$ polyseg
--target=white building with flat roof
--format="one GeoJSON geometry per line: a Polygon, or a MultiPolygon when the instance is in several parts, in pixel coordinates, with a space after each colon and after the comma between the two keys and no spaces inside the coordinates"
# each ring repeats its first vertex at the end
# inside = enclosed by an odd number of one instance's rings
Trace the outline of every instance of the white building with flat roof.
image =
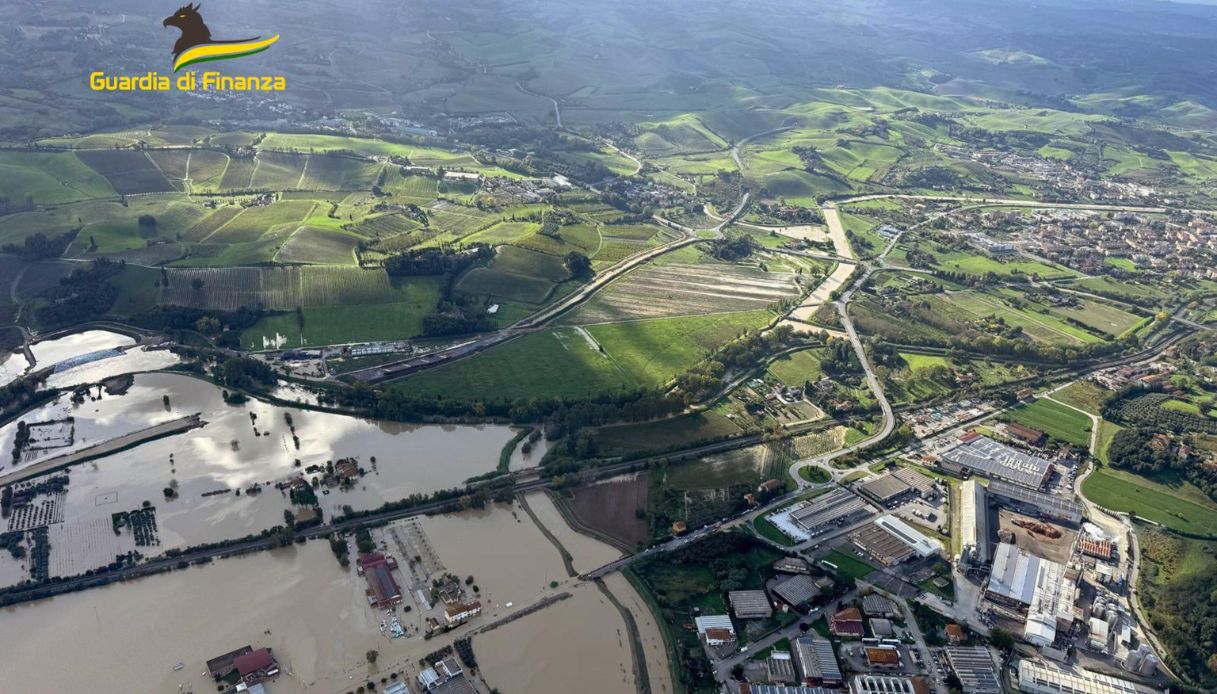
{"type": "Polygon", "coordinates": [[[1054,665],[1024,659],[1019,662],[1018,671],[1018,685],[1020,690],[1026,694],[1160,694],[1160,690],[1111,676],[1078,668],[1065,669],[1054,665]]]}
{"type": "Polygon", "coordinates": [[[874,524],[891,534],[907,546],[922,559],[941,552],[942,547],[938,542],[926,536],[896,516],[890,514],[882,516],[875,520],[874,524]]]}
{"type": "Polygon", "coordinates": [[[990,556],[990,549],[987,498],[985,489],[977,480],[967,480],[960,485],[961,550],[960,561],[972,566],[982,566],[988,563],[990,556]]]}

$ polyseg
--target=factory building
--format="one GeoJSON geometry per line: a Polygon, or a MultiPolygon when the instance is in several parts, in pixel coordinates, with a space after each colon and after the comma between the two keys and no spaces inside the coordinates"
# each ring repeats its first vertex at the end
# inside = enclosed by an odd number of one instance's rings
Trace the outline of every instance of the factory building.
{"type": "Polygon", "coordinates": [[[1001,543],[997,547],[986,593],[989,598],[1004,604],[1026,608],[1027,614],[1024,637],[1028,642],[1040,647],[1050,646],[1054,643],[1057,632],[1070,630],[1075,618],[1074,608],[1079,592],[1076,573],[1061,564],[1032,555],[1011,544],[1001,543]]]}
{"type": "Polygon", "coordinates": [[[1050,461],[1021,451],[984,436],[974,436],[943,452],[940,457],[949,467],[953,466],[990,479],[1002,480],[1036,490],[1044,488],[1055,469],[1050,461]]]}
{"type": "Polygon", "coordinates": [[[985,488],[975,480],[969,480],[960,485],[961,553],[960,560],[969,567],[982,567],[988,564],[990,557],[990,548],[987,497],[985,488]]]}
{"type": "Polygon", "coordinates": [[[1161,694],[1159,690],[1107,675],[1078,668],[1065,669],[1054,665],[1024,659],[1019,662],[1017,674],[1018,688],[1026,694],[1161,694]]]}

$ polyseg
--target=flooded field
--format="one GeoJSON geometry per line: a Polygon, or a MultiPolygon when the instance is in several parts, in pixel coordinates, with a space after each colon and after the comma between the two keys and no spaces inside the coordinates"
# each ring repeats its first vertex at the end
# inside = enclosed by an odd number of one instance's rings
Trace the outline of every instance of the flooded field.
{"type": "MultiPolygon", "coordinates": [[[[252,400],[240,406],[226,405],[217,386],[181,374],[139,374],[125,396],[96,395],[77,406],[66,396],[21,417],[27,423],[73,418],[75,432],[71,446],[28,451],[17,465],[0,468],[0,476],[42,460],[198,412],[207,424],[180,434],[143,443],[127,451],[69,467],[67,492],[46,500],[63,522],[52,525],[52,575],[66,575],[114,561],[115,555],[136,548],[111,530],[112,513],[138,509],[146,500],[156,507],[159,544],[139,548],[149,556],[171,548],[241,537],[282,523],[284,510],[292,507],[286,491],[275,487],[299,475],[311,480],[328,462],[352,457],[365,472],[349,489],[319,487],[315,493],[325,518],[341,514],[345,505],[367,510],[416,493],[424,494],[461,485],[466,478],[493,469],[512,430],[504,426],[413,426],[282,407],[252,400]],[[177,498],[167,499],[164,490],[173,487],[177,498]]],[[[0,430],[0,449],[11,452],[18,425],[14,422],[0,430]]]]}
{"type": "Polygon", "coordinates": [[[508,694],[563,691],[575,683],[582,694],[631,694],[637,691],[633,677],[630,643],[622,618],[604,595],[590,586],[583,586],[573,597],[488,633],[474,637],[473,645],[486,684],[508,694]]]}
{"type": "Polygon", "coordinates": [[[516,506],[495,505],[487,509],[426,517],[423,521],[424,528],[443,565],[452,573],[461,578],[472,575],[479,586],[485,613],[493,615],[509,602],[518,608],[533,603],[551,590],[549,583],[566,581],[567,577],[560,555],[521,508],[516,506]]]}
{"type": "Polygon", "coordinates": [[[205,660],[244,645],[272,647],[285,671],[269,688],[276,694],[297,694],[304,691],[337,692],[351,676],[361,683],[369,671],[363,656],[369,648],[384,648],[388,641],[379,634],[364,597],[362,582],[340,568],[324,542],[311,543],[60,597],[0,610],[0,640],[8,646],[0,651],[0,672],[30,674],[14,692],[25,694],[57,694],[68,691],[119,692],[174,692],[180,685],[197,694],[215,691],[216,686],[205,673],[205,660]],[[332,686],[310,687],[324,673],[332,686]],[[62,667],[64,653],[71,653],[71,667],[62,667]],[[178,661],[184,664],[182,671],[172,669],[178,661]]]}
{"type": "Polygon", "coordinates": [[[36,361],[36,368],[45,368],[70,359],[94,352],[133,346],[137,342],[133,339],[121,334],[103,330],[90,330],[32,344],[31,349],[36,361]]]}
{"type": "Polygon", "coordinates": [[[125,374],[154,371],[168,368],[182,362],[179,357],[167,349],[131,347],[113,355],[105,353],[95,360],[66,368],[71,362],[58,362],[57,371],[47,378],[46,387],[69,388],[84,384],[96,383],[108,378],[125,374]]]}
{"type": "MultiPolygon", "coordinates": [[[[443,572],[474,577],[484,611],[465,625],[427,640],[419,636],[422,617],[411,596],[390,612],[369,607],[366,596],[367,582],[352,569],[341,568],[325,542],[318,541],[0,610],[0,641],[11,646],[0,650],[0,672],[39,672],[20,691],[24,694],[78,690],[102,692],[159,691],[211,692],[215,686],[204,672],[205,660],[243,645],[272,647],[285,672],[268,688],[276,694],[339,694],[394,673],[413,682],[419,659],[470,634],[485,682],[507,694],[559,690],[577,680],[594,692],[635,692],[631,643],[624,618],[595,585],[568,577],[557,549],[517,504],[423,518],[419,522],[443,572]],[[571,596],[492,629],[493,622],[564,592],[571,596]],[[407,637],[391,639],[378,626],[388,613],[405,623],[407,637]],[[58,667],[64,652],[75,653],[71,668],[58,667]],[[367,665],[365,653],[374,648],[380,655],[375,666],[367,665]]],[[[618,600],[635,614],[654,692],[671,692],[666,656],[656,625],[628,583],[610,578],[609,586],[618,600]]],[[[617,556],[614,550],[571,534],[552,505],[536,494],[528,500],[549,531],[567,543],[580,569],[617,556]]],[[[399,554],[388,532],[409,522],[403,520],[373,534],[387,552],[399,554]]],[[[396,570],[394,576],[405,590],[409,580],[396,570]]]]}
{"type": "Polygon", "coordinates": [[[620,558],[622,553],[609,545],[586,535],[577,532],[568,525],[548,494],[544,492],[535,492],[526,496],[527,501],[537,518],[572,556],[572,564],[577,572],[584,573],[620,558]]]}
{"type": "Polygon", "coordinates": [[[2,355],[0,363],[0,385],[5,385],[29,372],[55,368],[45,383],[48,387],[65,388],[87,383],[97,382],[115,375],[163,369],[180,362],[180,358],[166,349],[148,349],[136,346],[136,340],[118,333],[101,330],[89,330],[35,343],[30,347],[36,363],[31,364],[22,350],[2,355]]]}
{"type": "MultiPolygon", "coordinates": [[[[635,648],[644,656],[654,692],[672,691],[659,630],[639,596],[620,574],[605,581],[613,597],[573,575],[615,560],[620,551],[570,528],[548,494],[532,493],[526,504],[492,504],[486,508],[399,521],[371,533],[377,548],[396,559],[403,604],[376,609],[369,605],[367,581],[355,571],[356,542],[348,544],[352,566],[343,568],[325,541],[316,541],[4,609],[0,617],[0,671],[39,673],[21,680],[20,692],[216,691],[204,661],[243,645],[273,648],[284,672],[268,688],[277,694],[339,694],[396,677],[414,683],[420,659],[471,635],[485,685],[504,692],[557,691],[578,680],[597,693],[636,691],[635,648]],[[480,602],[481,612],[449,631],[442,630],[452,590],[458,604],[480,602]],[[614,599],[632,613],[639,632],[634,635],[614,599]],[[61,667],[64,652],[73,654],[72,668],[61,667]],[[369,649],[380,654],[375,666],[366,662],[369,649]]],[[[518,430],[505,426],[412,426],[279,406],[255,400],[231,406],[210,382],[179,374],[139,373],[112,393],[99,386],[48,402],[0,429],[0,482],[13,481],[14,497],[0,528],[28,530],[22,561],[0,553],[0,587],[31,578],[77,575],[133,553],[154,557],[166,550],[245,536],[283,523],[285,510],[300,511],[288,496],[293,483],[312,490],[326,520],[344,512],[454,487],[497,466],[501,451],[518,430]],[[343,460],[349,484],[318,483],[343,460]],[[30,558],[39,542],[50,544],[49,561],[36,567],[30,558]]],[[[41,343],[35,351],[39,369],[58,364],[55,383],[66,386],[174,364],[178,358],[166,350],[145,350],[119,334],[91,331],[41,343]]],[[[511,458],[512,470],[537,465],[546,448],[543,438],[526,455],[518,445],[511,458]]],[[[308,392],[283,386],[275,395],[308,403],[308,392]]],[[[24,356],[16,354],[10,369],[24,368],[24,356]]]]}
{"type": "Polygon", "coordinates": [[[7,352],[0,355],[0,386],[6,385],[20,377],[26,372],[29,363],[23,352],[7,352]]]}
{"type": "Polygon", "coordinates": [[[642,597],[620,572],[605,577],[604,582],[607,588],[626,609],[633,615],[640,633],[640,638],[647,667],[648,677],[652,692],[658,694],[673,692],[674,688],[669,663],[669,655],[656,619],[642,597]]]}

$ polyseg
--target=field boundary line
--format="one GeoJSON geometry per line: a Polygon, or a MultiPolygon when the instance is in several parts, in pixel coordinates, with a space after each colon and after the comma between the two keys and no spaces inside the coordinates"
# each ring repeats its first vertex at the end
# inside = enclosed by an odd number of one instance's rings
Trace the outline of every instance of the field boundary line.
{"type": "MultiPolygon", "coordinates": [[[[304,181],[312,155],[307,153],[305,156],[305,162],[298,180],[295,187],[298,190],[302,190],[304,181]]],[[[345,180],[339,184],[345,183],[345,180]]]]}
{"type": "Polygon", "coordinates": [[[201,239],[197,243],[202,244],[206,243],[209,239],[242,215],[249,209],[247,208],[242,208],[238,213],[231,218],[227,220],[217,228],[201,239]]]}

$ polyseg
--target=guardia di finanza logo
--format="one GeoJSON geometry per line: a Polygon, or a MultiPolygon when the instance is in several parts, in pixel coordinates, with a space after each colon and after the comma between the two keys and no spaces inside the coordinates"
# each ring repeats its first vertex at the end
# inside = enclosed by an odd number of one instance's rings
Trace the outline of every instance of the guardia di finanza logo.
{"type": "Polygon", "coordinates": [[[176,27],[182,32],[172,49],[174,58],[173,69],[175,73],[185,67],[199,63],[236,58],[255,54],[266,50],[280,38],[277,34],[264,39],[260,37],[232,40],[217,40],[212,38],[211,32],[199,12],[201,4],[187,4],[163,20],[163,27],[176,27]]]}

